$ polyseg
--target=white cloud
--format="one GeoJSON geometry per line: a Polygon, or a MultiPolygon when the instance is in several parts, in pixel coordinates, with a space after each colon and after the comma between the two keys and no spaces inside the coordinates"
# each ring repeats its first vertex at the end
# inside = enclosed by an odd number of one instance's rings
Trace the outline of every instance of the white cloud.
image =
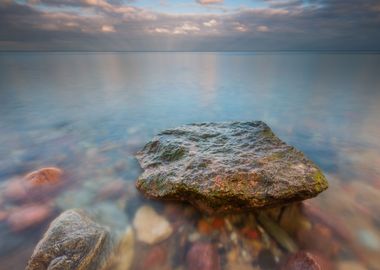
{"type": "Polygon", "coordinates": [[[260,32],[268,32],[269,30],[269,28],[268,27],[264,25],[259,25],[261,26],[256,27],[256,30],[260,32]]]}
{"type": "Polygon", "coordinates": [[[185,22],[183,25],[175,27],[173,34],[185,34],[192,33],[200,31],[200,28],[196,25],[190,22],[185,22]]]}
{"type": "Polygon", "coordinates": [[[161,33],[168,34],[170,33],[170,30],[166,28],[155,28],[153,31],[157,33],[161,33]]]}
{"type": "Polygon", "coordinates": [[[214,27],[219,24],[218,23],[215,19],[214,19],[209,20],[211,21],[203,22],[203,24],[204,26],[209,27],[214,27]]]}
{"type": "Polygon", "coordinates": [[[225,1],[223,0],[197,0],[198,3],[202,5],[217,4],[222,3],[225,1]]]}
{"type": "Polygon", "coordinates": [[[234,29],[239,32],[246,32],[250,29],[247,26],[243,24],[238,22],[234,22],[234,29]]]}
{"type": "Polygon", "coordinates": [[[109,25],[103,25],[101,29],[101,31],[107,33],[116,32],[115,28],[113,27],[115,26],[109,25]]]}

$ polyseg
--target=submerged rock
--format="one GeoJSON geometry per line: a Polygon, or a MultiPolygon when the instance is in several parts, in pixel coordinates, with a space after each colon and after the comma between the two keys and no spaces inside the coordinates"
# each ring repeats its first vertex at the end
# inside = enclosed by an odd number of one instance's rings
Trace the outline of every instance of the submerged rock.
{"type": "Polygon", "coordinates": [[[55,184],[59,182],[63,172],[61,169],[54,167],[45,167],[47,168],[42,168],[36,171],[34,171],[30,173],[25,176],[25,179],[34,185],[55,184]]]}
{"type": "Polygon", "coordinates": [[[10,212],[8,216],[7,221],[10,227],[13,232],[18,232],[24,230],[42,223],[48,219],[51,216],[53,209],[50,205],[46,204],[45,205],[39,204],[33,204],[29,205],[25,205],[14,209],[10,212]]]}
{"type": "Polygon", "coordinates": [[[301,152],[281,141],[266,124],[260,121],[247,122],[205,123],[187,125],[161,132],[138,153],[137,157],[144,171],[137,181],[136,187],[148,197],[156,199],[188,201],[200,209],[208,213],[229,212],[239,210],[250,210],[260,208],[276,206],[313,197],[327,188],[328,184],[320,169],[301,152]]]}
{"type": "Polygon", "coordinates": [[[206,270],[220,270],[221,268],[220,257],[214,246],[210,243],[206,243],[198,242],[200,243],[193,244],[188,253],[186,258],[187,264],[187,270],[195,270],[199,269],[206,270]]]}
{"type": "Polygon", "coordinates": [[[110,234],[106,231],[104,227],[100,226],[94,222],[81,210],[68,210],[62,214],[52,222],[44,236],[37,245],[32,255],[26,268],[27,270],[58,269],[73,269],[80,270],[101,269],[105,264],[108,257],[112,250],[110,234]]]}
{"type": "Polygon", "coordinates": [[[294,254],[287,259],[284,265],[282,265],[281,270],[331,270],[332,268],[331,264],[329,261],[322,257],[318,255],[305,251],[300,251],[295,254],[294,254]]]}
{"type": "Polygon", "coordinates": [[[142,242],[149,244],[155,244],[169,238],[173,231],[173,229],[169,223],[164,217],[157,214],[155,210],[151,207],[146,205],[139,208],[136,213],[133,221],[133,225],[137,232],[137,239],[142,242]]]}

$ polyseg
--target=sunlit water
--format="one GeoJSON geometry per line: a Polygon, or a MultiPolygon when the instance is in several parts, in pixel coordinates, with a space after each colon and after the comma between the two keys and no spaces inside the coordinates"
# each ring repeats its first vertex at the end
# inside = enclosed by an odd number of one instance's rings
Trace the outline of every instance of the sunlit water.
{"type": "MultiPolygon", "coordinates": [[[[322,226],[322,233],[328,240],[325,244],[334,243],[338,248],[324,255],[337,269],[348,263],[370,269],[380,269],[380,145],[380,55],[374,54],[252,53],[0,53],[0,265],[0,269],[23,269],[33,249],[51,220],[64,210],[77,207],[98,209],[107,225],[116,231],[131,225],[136,209],[145,204],[153,205],[157,212],[165,216],[169,211],[167,206],[145,200],[135,191],[133,182],[141,171],[133,155],[145,142],[162,129],[193,122],[243,120],[264,120],[281,139],[303,151],[324,170],[331,187],[312,202],[319,212],[313,225],[322,226]],[[57,166],[65,171],[64,183],[61,188],[43,196],[21,196],[13,185],[26,173],[47,166],[57,166]],[[9,217],[31,205],[48,207],[46,218],[33,222],[33,217],[9,217]],[[346,232],[346,239],[337,233],[340,229],[346,232]],[[111,191],[101,193],[106,186],[111,191]]],[[[248,259],[242,259],[248,266],[265,268],[266,264],[251,255],[248,259]]],[[[185,260],[179,260],[175,263],[165,261],[165,269],[184,269],[185,260]]],[[[196,231],[199,214],[184,221],[196,231]]],[[[149,254],[149,246],[136,244],[135,249],[149,254]]],[[[280,257],[287,257],[287,252],[280,249],[280,257]]],[[[141,267],[138,262],[134,262],[134,269],[141,267]]],[[[232,252],[229,247],[223,252],[232,252]]]]}

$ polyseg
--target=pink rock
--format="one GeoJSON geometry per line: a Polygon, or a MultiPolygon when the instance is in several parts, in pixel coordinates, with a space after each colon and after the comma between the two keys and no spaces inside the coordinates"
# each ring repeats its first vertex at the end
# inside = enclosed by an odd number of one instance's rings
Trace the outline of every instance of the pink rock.
{"type": "Polygon", "coordinates": [[[19,178],[13,178],[8,181],[7,181],[4,192],[5,197],[9,199],[17,201],[18,200],[24,200],[28,195],[28,189],[30,188],[30,184],[26,183],[23,179],[19,178]]]}
{"type": "Polygon", "coordinates": [[[59,182],[60,176],[59,176],[62,171],[58,169],[55,172],[55,168],[46,168],[46,171],[42,171],[41,175],[40,172],[42,169],[29,174],[23,178],[19,177],[15,177],[10,179],[4,183],[5,188],[2,194],[6,200],[21,203],[28,203],[39,202],[48,200],[58,192],[60,191],[62,186],[63,182],[59,182]]]}
{"type": "Polygon", "coordinates": [[[151,249],[150,249],[148,253],[145,257],[139,269],[155,269],[165,265],[167,262],[166,263],[167,255],[167,251],[164,246],[160,245],[162,246],[155,246],[151,249]]]}
{"type": "Polygon", "coordinates": [[[284,265],[281,268],[281,270],[331,270],[332,268],[330,263],[324,258],[318,255],[310,253],[310,252],[303,251],[299,251],[288,258],[284,265]]]}
{"type": "Polygon", "coordinates": [[[5,211],[0,210],[0,222],[6,219],[8,215],[9,214],[5,211]]]}
{"type": "Polygon", "coordinates": [[[13,209],[8,216],[7,221],[12,230],[16,232],[24,230],[33,226],[41,223],[47,219],[52,213],[52,207],[45,205],[39,205],[36,204],[32,205],[27,205],[17,208],[13,209]]]}
{"type": "Polygon", "coordinates": [[[216,250],[214,246],[210,243],[203,243],[199,242],[194,244],[189,251],[187,255],[186,261],[187,261],[188,270],[220,270],[221,268],[219,255],[216,250]]]}
{"type": "Polygon", "coordinates": [[[316,223],[310,230],[302,230],[297,233],[297,236],[299,244],[303,249],[315,251],[329,258],[336,256],[339,252],[341,248],[339,242],[335,240],[332,234],[332,230],[326,226],[320,223],[316,223]]]}
{"type": "Polygon", "coordinates": [[[36,171],[34,171],[26,175],[25,178],[26,180],[34,185],[55,184],[59,182],[63,172],[61,169],[54,167],[45,167],[47,168],[42,168],[36,171]]]}
{"type": "Polygon", "coordinates": [[[349,241],[353,238],[350,231],[345,224],[343,220],[339,219],[339,217],[334,216],[327,214],[324,212],[318,207],[312,204],[313,203],[309,200],[310,201],[304,201],[303,203],[302,212],[308,217],[315,221],[318,221],[324,224],[334,231],[334,233],[344,240],[349,241]]]}

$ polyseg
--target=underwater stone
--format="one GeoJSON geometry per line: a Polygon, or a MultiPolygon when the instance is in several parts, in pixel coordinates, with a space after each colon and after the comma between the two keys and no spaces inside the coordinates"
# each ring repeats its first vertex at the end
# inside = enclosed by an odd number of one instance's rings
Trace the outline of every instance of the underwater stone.
{"type": "Polygon", "coordinates": [[[133,221],[133,225],[137,233],[137,239],[140,241],[151,245],[156,244],[169,238],[173,232],[173,229],[169,222],[162,216],[157,213],[153,208],[147,205],[143,205],[138,209],[136,213],[133,221]]]}
{"type": "Polygon", "coordinates": [[[50,225],[47,231],[36,247],[32,255],[26,268],[28,270],[32,270],[51,269],[49,270],[60,269],[92,270],[100,269],[105,265],[112,250],[112,241],[109,232],[103,227],[97,224],[86,215],[84,211],[75,209],[66,211],[54,220],[50,225]]]}
{"type": "Polygon", "coordinates": [[[264,122],[258,121],[251,122],[236,122],[191,124],[163,131],[149,142],[145,146],[136,156],[144,171],[138,179],[136,185],[139,190],[148,197],[154,199],[187,201],[206,213],[220,213],[258,209],[277,206],[313,197],[327,188],[328,184],[321,170],[300,151],[280,140],[264,122]]]}

